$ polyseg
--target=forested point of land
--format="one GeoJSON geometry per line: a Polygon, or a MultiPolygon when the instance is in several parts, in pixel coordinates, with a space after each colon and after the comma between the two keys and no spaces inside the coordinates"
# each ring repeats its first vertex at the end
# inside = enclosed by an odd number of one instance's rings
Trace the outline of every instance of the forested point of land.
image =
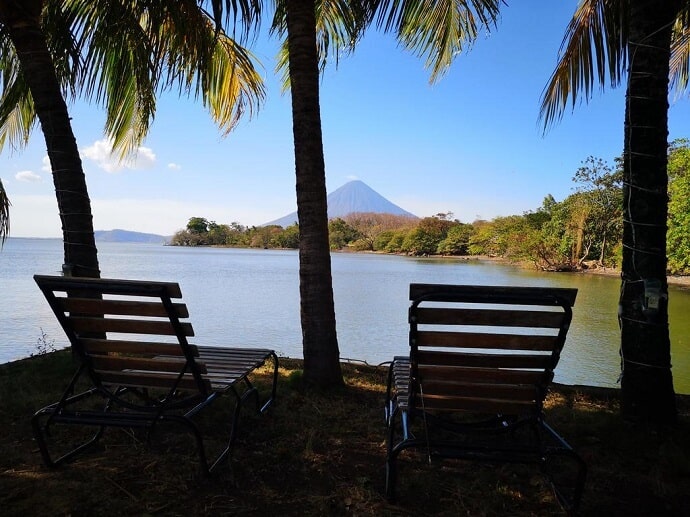
{"type": "MultiPolygon", "coordinates": [[[[452,213],[441,213],[420,219],[379,213],[355,213],[329,220],[329,238],[331,250],[369,251],[417,256],[490,256],[512,261],[531,262],[536,268],[552,271],[571,271],[596,267],[618,268],[621,262],[624,201],[622,179],[622,162],[618,158],[613,165],[591,156],[582,162],[573,177],[573,193],[560,202],[547,193],[540,207],[522,214],[464,223],[454,218],[452,213]]],[[[668,209],[667,242],[668,273],[674,275],[690,275],[690,141],[681,138],[669,146],[668,167],[668,209]]],[[[214,246],[295,249],[299,246],[299,226],[295,224],[286,228],[276,225],[247,227],[238,223],[220,224],[201,217],[192,217],[184,229],[174,235],[170,244],[184,246],[214,246]]]]}

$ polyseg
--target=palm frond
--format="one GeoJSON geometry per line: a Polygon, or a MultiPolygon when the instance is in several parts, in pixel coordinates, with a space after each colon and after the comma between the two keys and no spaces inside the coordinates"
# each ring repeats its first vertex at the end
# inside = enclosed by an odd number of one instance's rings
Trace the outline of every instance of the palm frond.
{"type": "Polygon", "coordinates": [[[671,51],[670,66],[670,88],[674,90],[676,98],[680,97],[686,92],[690,78],[690,1],[686,0],[674,25],[671,51]]]}
{"type": "MultiPolygon", "coordinates": [[[[208,14],[213,20],[218,31],[223,27],[232,27],[231,33],[234,40],[236,38],[240,44],[244,44],[250,36],[258,30],[261,19],[263,2],[260,0],[211,0],[211,14],[208,14]]],[[[208,2],[200,1],[202,5],[208,2]]]]}
{"type": "Polygon", "coordinates": [[[251,117],[264,100],[265,94],[262,79],[254,64],[257,60],[250,52],[223,31],[217,31],[206,14],[198,10],[190,11],[178,16],[171,16],[160,28],[164,34],[155,50],[163,59],[166,81],[162,84],[162,88],[170,88],[177,84],[180,89],[180,93],[193,94],[195,98],[201,97],[204,105],[208,108],[214,120],[226,136],[246,112],[251,117]],[[192,19],[196,29],[194,38],[190,38],[186,25],[192,19]]]}
{"type": "MultiPolygon", "coordinates": [[[[361,37],[371,18],[371,10],[366,1],[322,0],[315,3],[317,45],[319,60],[319,68],[323,72],[331,59],[337,68],[340,57],[353,51],[357,42],[361,37]]],[[[281,39],[281,45],[277,58],[275,70],[281,75],[283,90],[289,89],[289,75],[288,60],[286,14],[284,2],[277,1],[271,31],[281,39]]]]}
{"type": "Polygon", "coordinates": [[[213,57],[212,63],[208,70],[198,78],[196,89],[197,96],[201,94],[204,105],[208,107],[214,120],[226,136],[234,128],[244,114],[248,112],[250,118],[254,115],[264,97],[264,90],[261,77],[254,68],[252,64],[253,56],[245,49],[237,44],[235,40],[227,37],[220,37],[217,42],[213,57]]]}
{"type": "Polygon", "coordinates": [[[10,229],[10,220],[9,209],[11,205],[8,196],[1,179],[0,180],[0,248],[3,246],[6,239],[9,235],[10,229]]]}
{"type": "Polygon", "coordinates": [[[42,28],[47,40],[56,74],[61,85],[65,98],[74,98],[77,94],[77,88],[82,72],[82,66],[81,51],[75,30],[78,25],[78,21],[75,17],[75,12],[71,9],[63,9],[60,2],[46,2],[41,21],[42,28]]]}
{"type": "Polygon", "coordinates": [[[0,151],[7,143],[13,149],[20,149],[26,146],[36,119],[31,95],[21,73],[19,61],[9,40],[0,33],[0,151]]]}
{"type": "Polygon", "coordinates": [[[411,1],[395,0],[390,2],[382,1],[376,2],[376,25],[387,32],[395,32],[399,41],[404,48],[425,59],[425,67],[431,71],[430,82],[436,82],[446,72],[456,56],[469,48],[479,35],[482,30],[488,32],[496,27],[504,0],[429,0],[411,1]]]}
{"type": "Polygon", "coordinates": [[[30,94],[26,91],[26,87],[22,80],[18,80],[3,90],[2,96],[0,96],[0,152],[7,143],[11,149],[15,150],[24,148],[28,143],[31,132],[35,125],[37,119],[33,104],[33,100],[30,94]]]}
{"type": "MultiPolygon", "coordinates": [[[[134,154],[144,138],[155,115],[157,94],[177,87],[181,95],[201,96],[213,117],[226,135],[244,113],[252,114],[260,105],[264,97],[262,81],[254,66],[254,58],[222,30],[205,10],[200,9],[196,0],[133,2],[115,2],[104,0],[67,0],[67,4],[73,9],[81,31],[80,48],[84,48],[84,95],[106,107],[105,133],[113,140],[114,149],[122,159],[134,154]]],[[[240,2],[248,7],[252,2],[240,2]]]]}
{"type": "MultiPolygon", "coordinates": [[[[14,149],[20,149],[27,145],[32,129],[36,126],[36,117],[32,96],[23,78],[19,61],[5,27],[0,27],[0,71],[2,90],[0,94],[0,150],[7,144],[14,149]]],[[[76,95],[76,88],[80,80],[81,66],[80,48],[73,32],[74,19],[70,17],[70,11],[61,9],[60,2],[46,2],[41,18],[41,22],[58,79],[66,99],[76,95]]]]}
{"type": "Polygon", "coordinates": [[[540,112],[540,117],[544,122],[545,130],[553,123],[561,118],[569,103],[574,108],[579,99],[589,101],[597,84],[603,91],[608,78],[611,87],[618,86],[627,67],[628,59],[627,51],[628,35],[628,0],[582,0],[567,28],[559,53],[557,65],[542,94],[540,112]]]}

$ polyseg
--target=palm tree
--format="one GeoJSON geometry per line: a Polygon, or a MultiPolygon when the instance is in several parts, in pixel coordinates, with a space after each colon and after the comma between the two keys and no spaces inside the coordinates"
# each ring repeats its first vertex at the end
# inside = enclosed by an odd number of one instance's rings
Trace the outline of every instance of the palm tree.
{"type": "Polygon", "coordinates": [[[319,103],[319,72],[316,40],[316,21],[314,4],[303,0],[287,0],[286,7],[293,129],[295,156],[297,204],[300,233],[299,252],[300,300],[305,382],[321,386],[341,385],[342,380],[336,331],[331,269],[326,197],[325,170],[319,103]]]}
{"type": "MultiPolygon", "coordinates": [[[[261,81],[253,67],[250,56],[207,17],[195,0],[172,2],[140,2],[68,0],[0,0],[0,69],[3,89],[0,101],[0,144],[8,141],[16,146],[25,143],[37,116],[43,133],[51,165],[63,232],[65,272],[77,276],[100,276],[93,230],[92,215],[86,182],[65,100],[65,91],[74,95],[79,88],[87,99],[96,98],[107,110],[106,130],[123,156],[132,151],[143,138],[155,111],[155,95],[179,83],[180,91],[202,96],[212,115],[227,132],[232,128],[246,108],[252,109],[263,97],[261,81]]],[[[242,18],[249,26],[253,20],[242,12],[242,18]]]]}
{"type": "Polygon", "coordinates": [[[9,235],[10,226],[9,225],[10,220],[9,217],[9,208],[11,205],[2,181],[0,179],[0,248],[3,246],[6,239],[9,235]]]}
{"type": "MultiPolygon", "coordinates": [[[[16,81],[22,81],[31,92],[33,108],[39,119],[44,136],[51,165],[63,232],[64,248],[64,267],[74,275],[98,277],[100,273],[94,238],[90,202],[76,142],[71,126],[69,116],[46,37],[41,25],[43,9],[43,0],[21,1],[11,0],[0,2],[0,21],[5,39],[4,50],[8,49],[6,42],[11,41],[21,72],[21,78],[16,77],[16,81]]],[[[5,86],[5,90],[13,94],[13,89],[5,86]]]]}
{"type": "Polygon", "coordinates": [[[287,60],[285,56],[278,62],[288,65],[291,91],[296,175],[296,186],[300,239],[299,243],[301,312],[304,358],[304,380],[309,384],[325,387],[342,384],[333,297],[327,214],[327,200],[319,99],[319,71],[326,62],[329,47],[336,46],[335,50],[351,50],[365,29],[374,22],[386,31],[394,32],[405,48],[425,57],[432,72],[432,80],[439,78],[465,44],[474,40],[480,27],[495,24],[501,0],[474,0],[406,1],[402,2],[373,0],[350,1],[326,0],[321,1],[286,0],[278,3],[273,29],[282,35],[287,35],[287,60]]]}
{"type": "Polygon", "coordinates": [[[658,2],[651,0],[582,0],[567,30],[557,68],[546,88],[542,101],[542,115],[548,125],[559,117],[570,99],[573,104],[580,93],[589,100],[595,82],[603,86],[607,76],[613,86],[618,86],[627,71],[623,161],[623,247],[622,282],[619,312],[621,331],[621,381],[624,416],[668,423],[677,419],[671,371],[666,268],[667,178],[669,64],[673,39],[673,24],[687,27],[688,3],[677,0],[658,2]]]}

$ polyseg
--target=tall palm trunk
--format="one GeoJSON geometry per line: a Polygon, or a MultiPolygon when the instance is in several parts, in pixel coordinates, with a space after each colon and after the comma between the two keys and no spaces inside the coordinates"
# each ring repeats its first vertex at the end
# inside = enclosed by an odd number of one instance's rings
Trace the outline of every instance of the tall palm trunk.
{"type": "Polygon", "coordinates": [[[309,384],[324,387],[342,384],[342,377],[336,331],[327,218],[327,198],[325,180],[325,170],[319,100],[319,75],[316,36],[315,5],[313,1],[301,0],[287,0],[287,23],[296,177],[296,190],[300,236],[299,251],[300,303],[304,361],[304,381],[309,384]]]}
{"type": "Polygon", "coordinates": [[[44,136],[52,170],[63,234],[64,248],[64,271],[75,276],[98,277],[100,274],[94,237],[91,206],[77,145],[72,129],[67,109],[46,40],[40,24],[41,11],[43,2],[35,0],[21,2],[11,0],[0,2],[0,22],[6,27],[20,62],[22,73],[31,93],[44,136]]]}
{"type": "Polygon", "coordinates": [[[680,1],[631,0],[629,24],[629,80],[626,95],[624,162],[624,219],[621,303],[621,342],[623,414],[631,418],[667,422],[676,420],[676,410],[671,371],[666,270],[668,87],[669,64],[672,24],[678,12],[680,1]]]}

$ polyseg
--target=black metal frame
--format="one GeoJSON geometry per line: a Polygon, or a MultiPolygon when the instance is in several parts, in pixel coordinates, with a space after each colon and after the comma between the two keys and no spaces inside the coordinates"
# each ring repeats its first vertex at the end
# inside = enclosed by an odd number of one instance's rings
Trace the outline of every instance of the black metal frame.
{"type": "MultiPolygon", "coordinates": [[[[253,355],[254,364],[241,374],[232,385],[222,390],[214,390],[201,374],[197,364],[198,357],[188,342],[172,302],[169,290],[171,286],[179,288],[176,284],[123,280],[55,277],[35,275],[35,279],[70,341],[73,353],[79,362],[78,368],[64,392],[60,400],[37,411],[31,419],[33,433],[46,466],[53,468],[69,461],[98,442],[107,427],[144,428],[150,435],[157,426],[166,423],[179,424],[192,434],[199,456],[201,473],[208,475],[229,456],[237,436],[240,413],[248,398],[255,398],[257,414],[265,412],[275,399],[279,364],[277,356],[272,350],[258,349],[212,348],[217,351],[234,352],[238,350],[253,355]],[[153,397],[148,388],[106,385],[92,366],[92,358],[81,342],[79,334],[72,328],[54,292],[77,293],[81,296],[94,298],[109,294],[136,296],[147,296],[160,299],[166,310],[186,362],[173,383],[162,391],[168,392],[161,397],[153,397]],[[227,444],[210,463],[207,457],[203,434],[192,418],[227,391],[234,401],[233,415],[227,444]],[[54,458],[49,449],[48,442],[51,427],[58,424],[98,427],[95,434],[83,443],[54,458]],[[273,362],[271,393],[262,404],[258,390],[249,380],[248,374],[268,360],[273,362]],[[192,372],[198,389],[193,392],[177,388],[185,372],[192,372]],[[91,398],[100,399],[104,405],[101,410],[85,409],[79,404],[91,398]],[[79,382],[86,377],[90,380],[88,389],[75,394],[79,382]]],[[[202,351],[211,347],[195,347],[202,351]]]]}
{"type": "Polygon", "coordinates": [[[424,450],[430,458],[453,458],[493,462],[537,464],[550,479],[558,500],[567,512],[576,512],[583,493],[587,468],[585,463],[564,438],[545,422],[542,405],[562,349],[572,316],[571,306],[574,302],[574,290],[538,288],[519,288],[511,287],[426,285],[412,284],[409,324],[410,357],[395,357],[389,368],[385,406],[385,420],[387,428],[386,481],[385,495],[393,503],[396,497],[397,459],[400,453],[409,448],[424,450]],[[542,385],[536,387],[541,393],[537,410],[525,415],[498,415],[477,421],[462,422],[424,410],[423,388],[417,381],[416,364],[417,346],[416,342],[417,324],[416,311],[420,304],[427,301],[560,306],[564,312],[564,322],[558,333],[557,342],[552,353],[552,367],[546,371],[542,385]],[[566,457],[573,461],[576,471],[573,489],[568,493],[556,484],[547,471],[549,460],[555,457],[566,457]],[[416,437],[411,430],[421,423],[423,437],[416,437]],[[441,429],[442,438],[429,436],[441,429]],[[534,439],[525,439],[523,429],[534,439]],[[508,439],[508,443],[498,444],[499,440],[508,439]],[[414,299],[413,293],[420,295],[414,299]]]}

